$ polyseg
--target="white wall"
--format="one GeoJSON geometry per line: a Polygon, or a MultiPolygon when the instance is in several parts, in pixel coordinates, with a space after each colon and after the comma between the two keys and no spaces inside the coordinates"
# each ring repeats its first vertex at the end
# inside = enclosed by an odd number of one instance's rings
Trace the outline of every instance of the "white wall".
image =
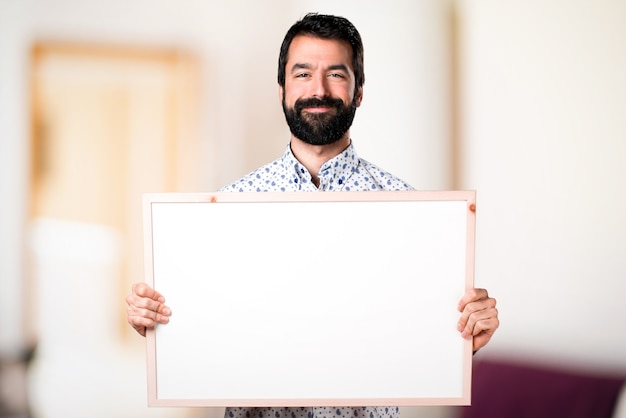
{"type": "Polygon", "coordinates": [[[522,355],[601,366],[626,368],[626,336],[624,332],[626,280],[626,149],[626,2],[619,0],[585,1],[581,0],[519,1],[474,0],[461,3],[462,92],[463,187],[478,189],[477,281],[499,298],[502,325],[489,352],[518,352],[522,355]]]}
{"type": "Polygon", "coordinates": [[[23,268],[22,262],[23,252],[23,227],[26,206],[27,162],[27,96],[26,82],[27,64],[25,51],[28,46],[24,25],[24,5],[18,1],[0,2],[0,81],[0,290],[0,353],[14,354],[22,340],[21,304],[23,268]]]}

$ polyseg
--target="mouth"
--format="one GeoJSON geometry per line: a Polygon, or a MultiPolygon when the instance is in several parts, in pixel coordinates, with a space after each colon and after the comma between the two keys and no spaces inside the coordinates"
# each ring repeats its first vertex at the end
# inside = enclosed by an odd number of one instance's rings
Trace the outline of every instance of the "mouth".
{"type": "Polygon", "coordinates": [[[303,112],[314,113],[322,113],[327,112],[333,109],[334,108],[328,107],[307,107],[302,109],[303,112]]]}
{"type": "Polygon", "coordinates": [[[303,99],[296,101],[295,110],[300,113],[315,114],[321,115],[322,114],[332,114],[337,113],[342,102],[338,99],[327,98],[323,99],[318,99],[314,98],[312,99],[303,99]]]}

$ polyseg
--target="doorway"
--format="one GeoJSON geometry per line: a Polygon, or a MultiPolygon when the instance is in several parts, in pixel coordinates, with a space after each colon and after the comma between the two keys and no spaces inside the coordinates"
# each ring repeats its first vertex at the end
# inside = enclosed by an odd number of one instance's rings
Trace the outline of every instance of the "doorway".
{"type": "MultiPolygon", "coordinates": [[[[45,406],[45,415],[67,416],[65,408],[71,407],[74,414],[81,408],[81,393],[84,397],[85,416],[95,413],[90,406],[93,387],[103,396],[130,379],[127,373],[142,373],[143,340],[134,336],[126,321],[125,298],[134,282],[143,281],[142,194],[148,192],[196,191],[200,189],[202,160],[199,144],[199,66],[194,56],[177,50],[56,43],[47,42],[34,45],[31,56],[32,127],[29,231],[30,241],[26,309],[26,331],[37,341],[38,359],[34,400],[45,406]],[[53,385],[55,379],[77,383],[70,390],[53,385]],[[100,377],[94,387],[85,385],[94,373],[100,377]],[[136,358],[126,354],[139,347],[136,358]],[[120,363],[128,365],[118,371],[120,363]]],[[[144,387],[138,393],[112,394],[119,404],[111,406],[127,413],[135,400],[144,398],[144,387]]],[[[107,416],[120,415],[114,410],[107,410],[107,416]]]]}

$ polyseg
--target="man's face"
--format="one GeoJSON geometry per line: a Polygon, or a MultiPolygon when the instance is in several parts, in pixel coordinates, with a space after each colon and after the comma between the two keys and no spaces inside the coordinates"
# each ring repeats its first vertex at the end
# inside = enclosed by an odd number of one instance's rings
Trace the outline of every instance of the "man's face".
{"type": "Polygon", "coordinates": [[[341,41],[321,39],[308,36],[296,36],[290,45],[286,67],[285,86],[282,90],[282,104],[287,122],[293,135],[303,141],[313,145],[324,145],[333,143],[344,137],[351,125],[357,108],[361,101],[361,90],[359,89],[355,98],[355,81],[351,62],[352,54],[350,44],[341,41]]]}

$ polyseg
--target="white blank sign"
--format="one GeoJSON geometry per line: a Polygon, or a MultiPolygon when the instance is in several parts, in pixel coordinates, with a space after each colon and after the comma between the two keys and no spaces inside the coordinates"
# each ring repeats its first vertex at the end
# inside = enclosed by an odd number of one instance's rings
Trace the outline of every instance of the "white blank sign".
{"type": "Polygon", "coordinates": [[[462,339],[455,327],[460,315],[456,307],[466,288],[473,287],[475,207],[475,193],[463,191],[434,192],[248,193],[148,194],[144,196],[146,282],[162,293],[173,312],[168,324],[158,326],[147,334],[149,406],[341,406],[469,404],[470,395],[471,341],[462,339]]]}

